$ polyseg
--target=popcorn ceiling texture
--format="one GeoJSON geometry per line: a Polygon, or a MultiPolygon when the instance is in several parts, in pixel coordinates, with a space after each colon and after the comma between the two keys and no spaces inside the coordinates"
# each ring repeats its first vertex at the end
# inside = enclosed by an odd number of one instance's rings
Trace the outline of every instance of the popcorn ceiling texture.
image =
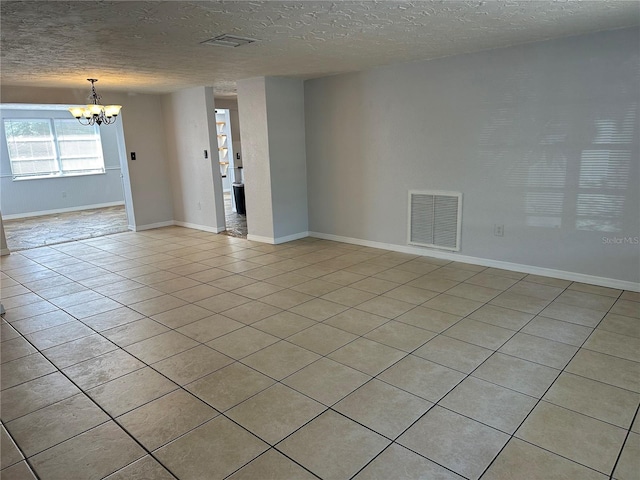
{"type": "Polygon", "coordinates": [[[2,49],[0,81],[4,84],[55,87],[86,87],[85,78],[100,78],[98,88],[158,93],[202,85],[213,85],[218,95],[234,95],[236,80],[271,75],[312,78],[353,71],[394,63],[409,62],[639,24],[639,4],[634,1],[448,1],[405,2],[385,1],[216,2],[166,1],[162,2],[30,1],[21,2],[3,1],[0,8],[2,49]],[[202,41],[224,33],[255,38],[260,42],[238,48],[225,48],[200,45],[202,41]]]}

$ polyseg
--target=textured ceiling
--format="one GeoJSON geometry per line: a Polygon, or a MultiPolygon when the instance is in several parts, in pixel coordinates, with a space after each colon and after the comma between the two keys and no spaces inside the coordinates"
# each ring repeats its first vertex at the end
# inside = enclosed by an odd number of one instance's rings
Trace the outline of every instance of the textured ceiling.
{"type": "Polygon", "coordinates": [[[538,0],[510,1],[332,1],[265,2],[249,1],[163,1],[149,2],[127,1],[4,1],[0,2],[1,39],[0,81],[4,85],[87,87],[86,77],[100,78],[99,90],[115,89],[143,92],[166,92],[199,85],[212,85],[218,95],[235,94],[235,80],[259,76],[277,75],[309,78],[360,70],[386,64],[415,61],[627,26],[638,25],[640,16],[640,4],[635,1],[560,1],[538,0]],[[202,46],[202,41],[224,33],[254,38],[260,42],[237,48],[202,46]]]}

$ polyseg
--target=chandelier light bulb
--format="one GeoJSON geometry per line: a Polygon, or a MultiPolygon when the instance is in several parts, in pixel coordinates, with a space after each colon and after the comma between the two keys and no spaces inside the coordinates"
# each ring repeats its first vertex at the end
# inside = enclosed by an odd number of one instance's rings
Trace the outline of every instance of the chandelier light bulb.
{"type": "Polygon", "coordinates": [[[91,92],[88,98],[91,103],[86,105],[85,107],[73,107],[69,108],[70,113],[83,125],[93,125],[110,124],[114,123],[122,107],[121,105],[110,105],[104,106],[99,103],[101,97],[97,94],[94,83],[98,81],[97,79],[87,79],[91,84],[91,92]]]}

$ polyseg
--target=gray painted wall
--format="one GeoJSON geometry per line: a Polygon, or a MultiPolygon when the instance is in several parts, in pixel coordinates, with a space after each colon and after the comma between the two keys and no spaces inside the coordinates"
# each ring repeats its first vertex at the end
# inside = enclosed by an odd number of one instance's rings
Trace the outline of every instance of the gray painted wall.
{"type": "Polygon", "coordinates": [[[307,167],[310,231],[399,245],[407,245],[407,191],[413,189],[437,189],[463,192],[462,254],[471,256],[636,282],[640,281],[639,245],[615,244],[609,239],[640,236],[639,214],[640,194],[638,127],[640,98],[639,33],[638,28],[600,33],[418,63],[391,66],[364,72],[307,81],[305,87],[307,167]],[[494,224],[504,225],[504,237],[493,236],[494,224]]]}
{"type": "Polygon", "coordinates": [[[44,110],[36,112],[29,110],[17,110],[4,107],[0,109],[0,201],[5,218],[55,210],[78,208],[87,206],[120,202],[124,201],[122,184],[120,176],[120,162],[118,148],[117,128],[113,125],[99,127],[100,131],[105,169],[105,174],[34,179],[13,180],[3,122],[4,118],[71,118],[67,110],[44,110]]]}

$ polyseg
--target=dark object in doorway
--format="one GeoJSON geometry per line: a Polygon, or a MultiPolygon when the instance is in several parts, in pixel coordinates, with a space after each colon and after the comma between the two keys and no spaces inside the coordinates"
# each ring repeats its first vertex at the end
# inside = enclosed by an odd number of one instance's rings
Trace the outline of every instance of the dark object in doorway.
{"type": "Polygon", "coordinates": [[[245,197],[244,188],[244,184],[240,183],[233,183],[233,189],[236,206],[237,213],[242,215],[246,215],[245,197]]]}

